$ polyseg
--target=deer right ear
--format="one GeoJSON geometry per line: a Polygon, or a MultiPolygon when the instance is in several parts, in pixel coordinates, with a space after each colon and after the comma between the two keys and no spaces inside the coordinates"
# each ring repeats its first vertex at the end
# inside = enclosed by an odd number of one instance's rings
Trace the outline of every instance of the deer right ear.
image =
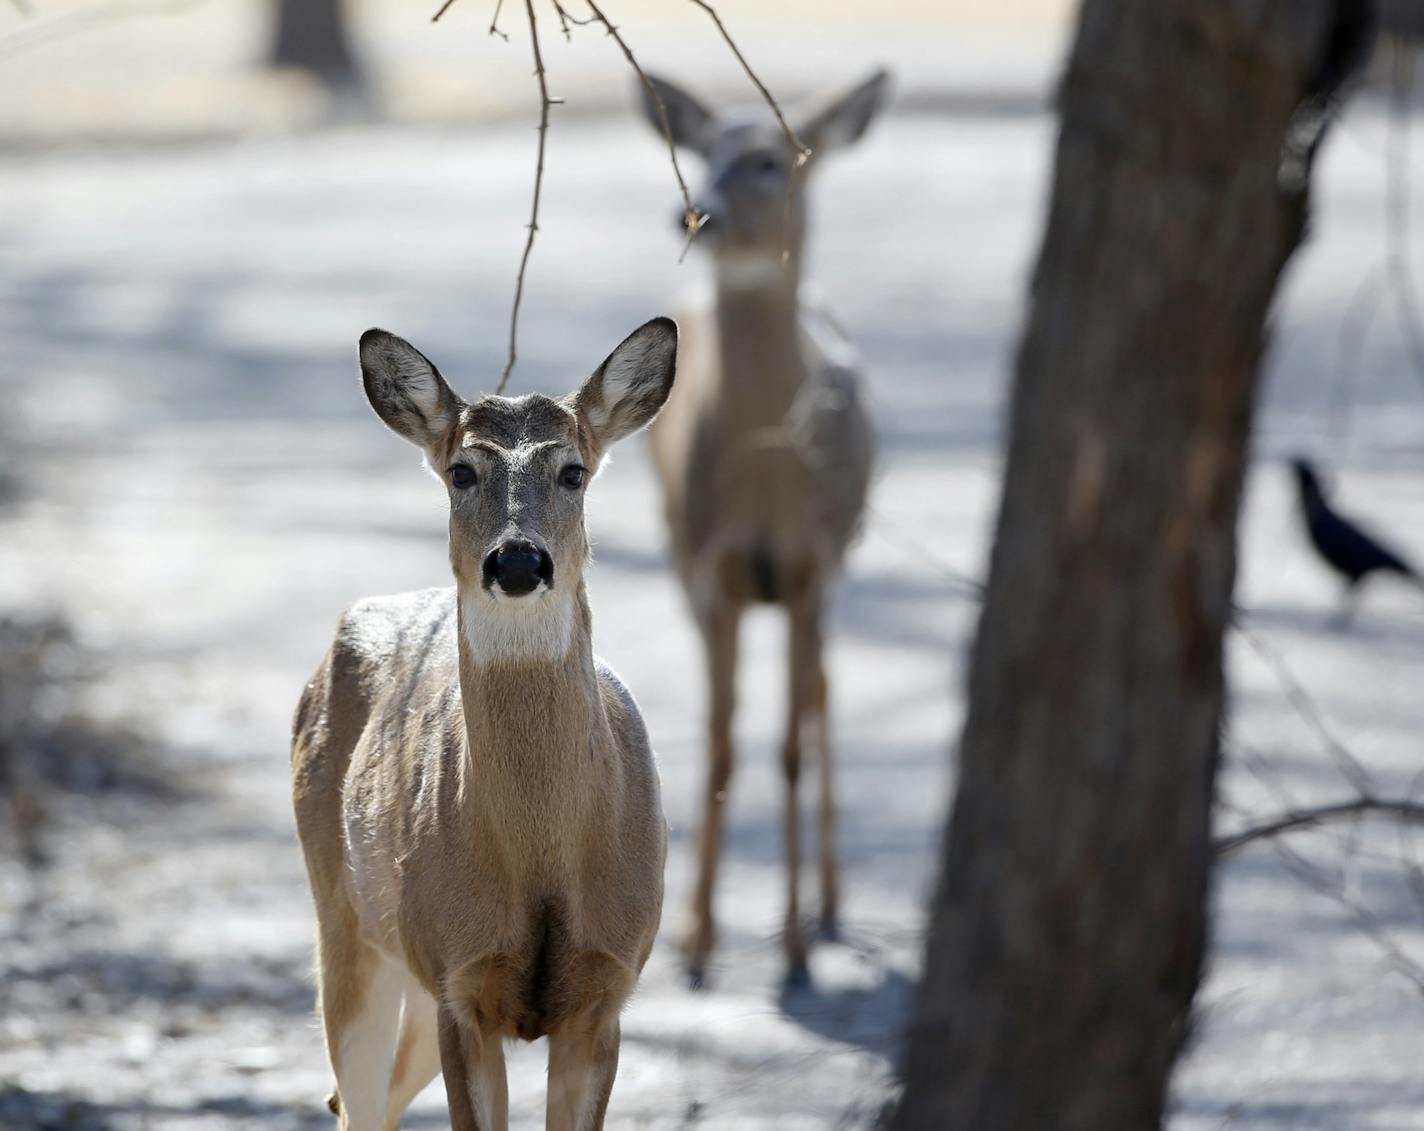
{"type": "Polygon", "coordinates": [[[361,336],[359,349],[363,383],[369,402],[377,414],[390,429],[424,450],[432,448],[458,419],[461,402],[428,359],[404,339],[380,329],[370,329],[361,336]]]}
{"type": "Polygon", "coordinates": [[[647,322],[627,337],[568,400],[591,437],[598,457],[611,445],[649,424],[667,399],[673,383],[676,364],[678,328],[670,318],[660,317],[647,322]]]}
{"type": "Polygon", "coordinates": [[[659,136],[667,136],[666,131],[670,131],[672,142],[677,146],[704,153],[711,136],[715,115],[692,95],[673,83],[649,74],[647,85],[639,81],[638,86],[645,116],[659,136]],[[663,117],[666,112],[666,127],[663,117]]]}
{"type": "Polygon", "coordinates": [[[825,104],[797,127],[797,132],[815,152],[843,147],[859,140],[886,102],[890,86],[889,73],[881,68],[855,87],[825,104]]]}

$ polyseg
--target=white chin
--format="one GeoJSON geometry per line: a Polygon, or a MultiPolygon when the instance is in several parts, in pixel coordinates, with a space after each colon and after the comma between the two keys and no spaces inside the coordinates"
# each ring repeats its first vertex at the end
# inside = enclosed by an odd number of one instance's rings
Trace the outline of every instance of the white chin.
{"type": "Polygon", "coordinates": [[[470,657],[477,665],[558,661],[566,655],[572,642],[575,617],[575,602],[569,592],[552,590],[542,582],[535,590],[517,597],[506,594],[495,585],[475,599],[462,602],[463,618],[461,628],[470,657]]]}

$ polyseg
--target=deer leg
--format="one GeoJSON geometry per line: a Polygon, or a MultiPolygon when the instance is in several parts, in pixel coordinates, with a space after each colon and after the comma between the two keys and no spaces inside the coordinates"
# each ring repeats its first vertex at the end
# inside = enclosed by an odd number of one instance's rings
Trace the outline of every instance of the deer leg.
{"type": "Polygon", "coordinates": [[[708,729],[708,769],[698,850],[698,870],[685,946],[690,981],[695,989],[702,986],[705,978],[706,964],[715,941],[713,898],[721,846],[724,809],[734,761],[732,738],[737,640],[741,609],[735,604],[720,602],[700,621],[707,653],[710,694],[708,729]]]}
{"type": "MultiPolygon", "coordinates": [[[[782,760],[785,785],[784,829],[787,872],[787,898],[784,937],[788,982],[803,983],[806,978],[806,946],[801,929],[799,895],[801,841],[799,787],[803,727],[822,696],[820,617],[820,602],[814,592],[790,606],[788,708],[782,760]]],[[[824,764],[822,778],[822,802],[823,836],[826,799],[824,764]]]]}
{"type": "Polygon", "coordinates": [[[819,929],[823,938],[832,939],[838,935],[839,883],[836,844],[836,814],[830,734],[829,699],[823,656],[823,643],[818,631],[811,673],[810,707],[816,751],[819,767],[819,808],[818,853],[820,900],[819,929]]]}
{"type": "Polygon", "coordinates": [[[441,1004],[437,1012],[438,1044],[452,1131],[507,1131],[508,1117],[507,1084],[502,1043],[496,1031],[483,1032],[478,1027],[462,1024],[450,1007],[441,1004]]]}
{"type": "Polygon", "coordinates": [[[440,1070],[440,1062],[437,1009],[434,999],[412,978],[408,982],[405,989],[399,1034],[391,1076],[385,1120],[386,1131],[398,1131],[401,1118],[412,1101],[440,1070]]]}
{"type": "Polygon", "coordinates": [[[387,1102],[387,1089],[395,1047],[401,1000],[402,973],[394,963],[361,941],[357,935],[354,911],[349,912],[350,922],[323,933],[320,946],[319,983],[320,1005],[331,1062],[336,1074],[338,1103],[334,1105],[342,1131],[383,1131],[387,1102]]]}
{"type": "Polygon", "coordinates": [[[619,1058],[620,1032],[617,1009],[599,1008],[549,1035],[549,1077],[545,1131],[602,1131],[619,1058]]]}

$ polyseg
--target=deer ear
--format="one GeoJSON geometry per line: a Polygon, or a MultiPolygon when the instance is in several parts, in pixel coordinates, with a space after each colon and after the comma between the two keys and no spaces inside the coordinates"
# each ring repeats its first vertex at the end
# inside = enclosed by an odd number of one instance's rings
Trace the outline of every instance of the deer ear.
{"type": "Polygon", "coordinates": [[[864,134],[870,123],[883,107],[889,91],[889,73],[882,68],[852,89],[822,106],[811,114],[797,130],[800,137],[815,153],[852,144],[864,134]]]}
{"type": "Polygon", "coordinates": [[[649,74],[647,85],[639,81],[638,88],[644,113],[654,130],[664,137],[663,111],[667,119],[666,129],[670,131],[672,140],[675,145],[704,153],[711,136],[715,115],[692,95],[670,81],[649,74]]]}
{"type": "Polygon", "coordinates": [[[650,423],[666,401],[674,380],[678,335],[677,326],[670,318],[660,317],[645,323],[626,338],[572,396],[570,402],[600,452],[650,423]]]}
{"type": "Polygon", "coordinates": [[[369,402],[382,421],[396,433],[425,450],[434,446],[456,422],[462,402],[445,382],[434,365],[406,340],[380,329],[370,329],[361,336],[359,349],[363,383],[369,402]]]}

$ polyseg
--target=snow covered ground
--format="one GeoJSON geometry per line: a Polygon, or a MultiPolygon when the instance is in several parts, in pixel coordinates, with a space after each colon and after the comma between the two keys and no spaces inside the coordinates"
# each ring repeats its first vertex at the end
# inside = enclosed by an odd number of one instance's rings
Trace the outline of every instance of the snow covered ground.
{"type": "MultiPolygon", "coordinates": [[[[502,364],[512,280],[526,219],[534,136],[520,126],[356,129],[179,147],[0,153],[0,438],[23,495],[0,519],[0,604],[63,609],[109,661],[94,709],[146,722],[190,796],[186,802],[75,810],[50,832],[56,861],[34,901],[14,864],[0,860],[0,1123],[6,1085],[100,1128],[322,1127],[328,1072],[310,1009],[310,907],[287,804],[287,720],[340,610],[361,596],[445,582],[444,495],[367,409],[354,374],[355,337],[373,323],[410,337],[467,393],[492,384],[502,364]]],[[[783,674],[776,618],[754,617],[741,674],[740,752],[719,902],[724,934],[710,991],[689,993],[673,956],[690,880],[693,805],[702,772],[700,655],[665,556],[646,453],[630,445],[590,489],[596,646],[638,694],[660,754],[672,839],[664,935],[630,1011],[612,1113],[618,1127],[823,1128],[864,1125],[885,1096],[947,800],[973,607],[955,577],[982,572],[999,468],[1000,415],[1053,135],[1046,115],[892,117],[817,183],[813,278],[864,350],[883,449],[871,516],[835,603],[832,666],[845,870],[846,941],[814,952],[814,992],[780,994],[780,782],[774,754],[783,674]]],[[[1331,629],[1336,587],[1302,546],[1282,458],[1315,450],[1339,478],[1342,501],[1424,562],[1424,374],[1411,368],[1386,290],[1368,292],[1384,253],[1385,118],[1362,105],[1329,146],[1313,240],[1293,265],[1279,312],[1244,521],[1242,599],[1254,628],[1388,793],[1404,794],[1424,764],[1424,596],[1381,584],[1348,632],[1331,629]],[[1345,314],[1362,281],[1379,314],[1354,355],[1345,314]]],[[[1214,952],[1196,1037],[1178,1080],[1174,1128],[1424,1128],[1424,1001],[1353,912],[1300,880],[1297,863],[1265,845],[1247,850],[1221,871],[1214,952]]],[[[551,132],[545,215],[530,270],[515,390],[568,390],[629,328],[676,303],[703,274],[695,255],[678,267],[672,180],[656,141],[628,119],[570,118],[551,132]]],[[[1349,797],[1349,787],[1261,654],[1236,640],[1222,828],[1282,806],[1349,797]]],[[[1324,867],[1348,857],[1342,888],[1397,945],[1424,962],[1424,916],[1400,866],[1398,831],[1373,826],[1306,837],[1301,850],[1324,867]]],[[[519,1126],[535,1126],[542,1103],[542,1048],[513,1056],[512,1101],[519,1126]]],[[[441,1125],[439,1085],[417,1101],[415,1126],[441,1125]]]]}

